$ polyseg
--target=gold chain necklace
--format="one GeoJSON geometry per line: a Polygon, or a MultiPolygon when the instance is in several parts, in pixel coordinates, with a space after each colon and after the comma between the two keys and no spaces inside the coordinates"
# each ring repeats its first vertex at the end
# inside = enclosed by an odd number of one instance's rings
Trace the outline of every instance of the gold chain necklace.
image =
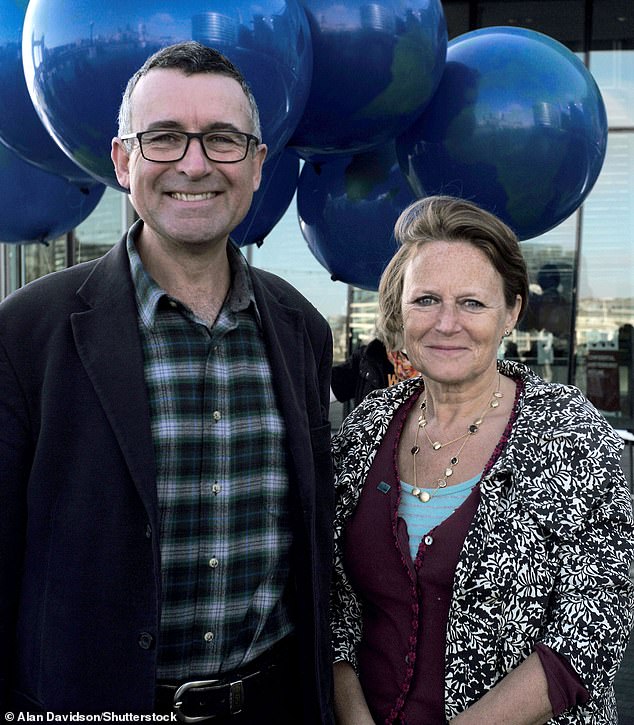
{"type": "Polygon", "coordinates": [[[453,475],[453,469],[459,462],[461,454],[468,440],[477,433],[489,410],[497,408],[503,395],[500,391],[500,374],[498,373],[497,387],[490,401],[477,419],[470,425],[465,433],[449,441],[442,443],[431,439],[426,429],[427,423],[425,414],[427,402],[425,398],[420,404],[420,415],[416,427],[414,444],[410,451],[413,459],[414,481],[411,494],[423,503],[428,502],[439,488],[445,488],[448,484],[447,479],[453,475]],[[452,456],[444,472],[444,476],[437,480],[435,489],[431,492],[419,488],[417,481],[417,461],[416,457],[420,451],[418,443],[418,435],[422,428],[430,444],[432,450],[436,451],[459,441],[463,440],[462,444],[456,454],[452,456]]]}

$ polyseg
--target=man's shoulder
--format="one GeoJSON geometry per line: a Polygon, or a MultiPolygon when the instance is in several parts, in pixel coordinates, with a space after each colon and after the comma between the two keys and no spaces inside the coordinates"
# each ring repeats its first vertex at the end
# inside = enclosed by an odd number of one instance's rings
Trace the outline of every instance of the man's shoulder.
{"type": "Polygon", "coordinates": [[[59,299],[59,295],[65,292],[74,293],[91,272],[98,260],[92,260],[65,269],[49,273],[30,282],[11,293],[0,304],[0,312],[5,313],[10,310],[12,314],[19,310],[26,310],[32,305],[39,305],[43,303],[50,303],[59,299]]]}
{"type": "Polygon", "coordinates": [[[0,304],[0,345],[19,361],[41,359],[46,356],[48,347],[53,341],[63,339],[66,334],[68,322],[72,313],[85,308],[77,294],[77,290],[94,267],[95,261],[86,263],[48,274],[31,282],[12,293],[0,304]]]}
{"type": "Polygon", "coordinates": [[[105,259],[109,257],[116,266],[115,246],[107,254],[96,259],[80,263],[64,269],[49,273],[32,281],[8,295],[0,304],[0,317],[5,327],[5,321],[14,320],[19,320],[27,323],[34,318],[38,319],[56,317],[61,311],[71,311],[80,303],[78,292],[94,272],[96,267],[102,264],[105,259]]]}
{"type": "Polygon", "coordinates": [[[249,266],[252,277],[269,290],[279,292],[277,293],[287,295],[291,298],[307,301],[301,293],[292,285],[288,281],[269,271],[257,267],[249,266]]]}
{"type": "Polygon", "coordinates": [[[287,281],[273,273],[256,267],[249,267],[256,291],[258,290],[258,286],[267,293],[273,296],[278,303],[300,310],[306,315],[316,320],[320,320],[327,324],[322,315],[308,299],[291,284],[287,281]]]}

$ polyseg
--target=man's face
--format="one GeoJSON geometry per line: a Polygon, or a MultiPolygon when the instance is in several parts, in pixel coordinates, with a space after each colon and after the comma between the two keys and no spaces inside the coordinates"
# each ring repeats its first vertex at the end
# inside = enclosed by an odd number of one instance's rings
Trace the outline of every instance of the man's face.
{"type": "MultiPolygon", "coordinates": [[[[129,154],[120,139],[113,139],[112,158],[119,183],[130,190],[131,202],[145,223],[142,240],[146,247],[158,244],[165,248],[186,246],[199,250],[226,243],[228,236],[248,212],[254,191],[259,187],[266,146],[260,145],[253,154],[252,146],[243,161],[231,165],[208,161],[198,139],[191,140],[185,157],[178,162],[158,163],[144,159],[135,140],[129,154]]],[[[222,75],[203,73],[188,76],[174,69],[153,69],[140,80],[132,93],[132,132],[161,129],[203,132],[219,129],[230,129],[252,134],[248,101],[238,82],[222,75]]]]}

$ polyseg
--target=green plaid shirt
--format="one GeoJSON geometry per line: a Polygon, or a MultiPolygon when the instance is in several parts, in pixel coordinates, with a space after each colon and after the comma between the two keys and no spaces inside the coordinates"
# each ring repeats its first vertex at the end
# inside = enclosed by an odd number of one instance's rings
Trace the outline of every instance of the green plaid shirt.
{"type": "Polygon", "coordinates": [[[285,594],[288,586],[291,537],[289,514],[284,424],[275,400],[271,374],[246,261],[235,248],[228,246],[233,286],[212,329],[159,287],[144,269],[133,241],[141,226],[138,222],[128,234],[127,247],[136,294],[157,470],[157,487],[161,518],[160,538],[162,561],[163,595],[157,677],[161,680],[179,680],[228,672],[255,658],[293,629],[285,594]]]}

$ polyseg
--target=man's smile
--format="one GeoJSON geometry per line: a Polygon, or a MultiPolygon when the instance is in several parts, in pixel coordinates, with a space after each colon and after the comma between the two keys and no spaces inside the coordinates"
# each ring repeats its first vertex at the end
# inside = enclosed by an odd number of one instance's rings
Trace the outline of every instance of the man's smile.
{"type": "Polygon", "coordinates": [[[190,202],[194,202],[208,200],[217,197],[217,192],[192,193],[176,192],[171,192],[170,195],[173,198],[180,201],[190,202]]]}

